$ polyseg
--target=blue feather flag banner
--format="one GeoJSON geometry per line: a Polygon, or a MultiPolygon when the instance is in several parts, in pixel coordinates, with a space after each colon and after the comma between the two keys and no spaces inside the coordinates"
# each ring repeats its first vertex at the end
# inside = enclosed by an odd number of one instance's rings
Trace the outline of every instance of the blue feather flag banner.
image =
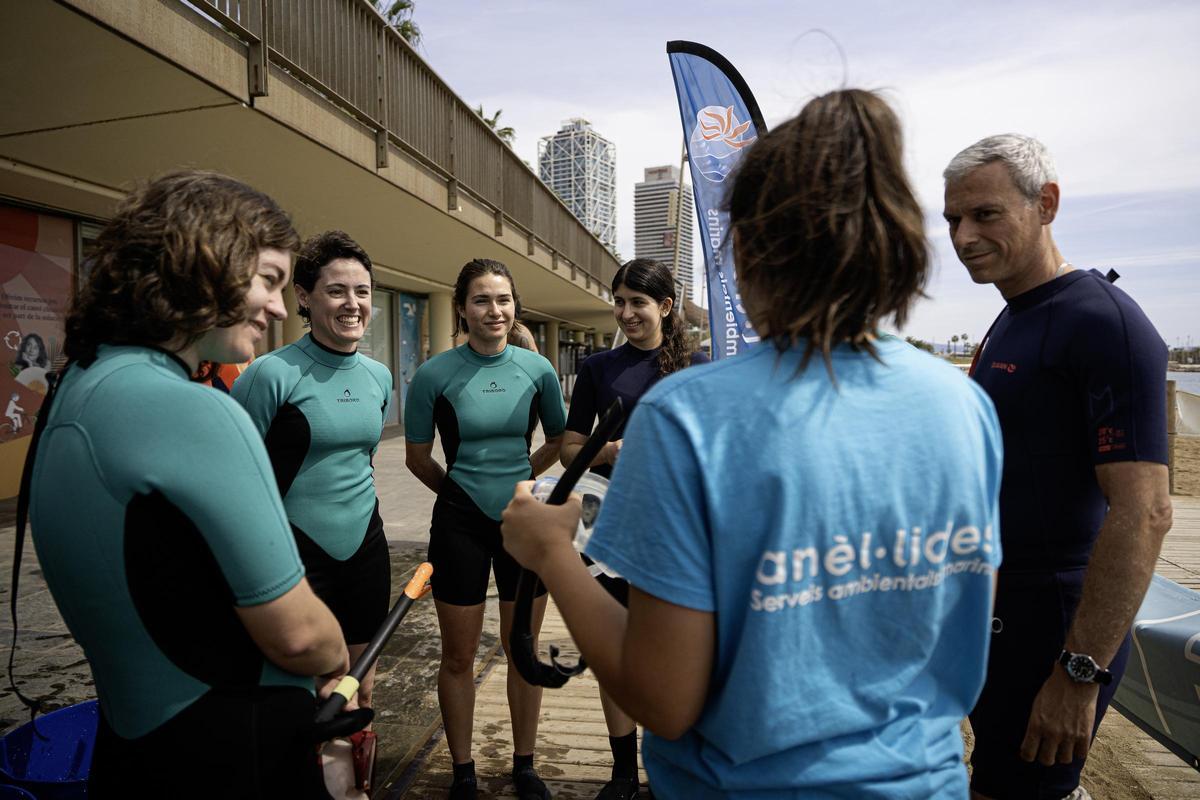
{"type": "Polygon", "coordinates": [[[767,131],[760,110],[744,79],[726,59],[710,48],[693,42],[670,41],[667,49],[678,98],[705,260],[708,289],[708,309],[712,340],[712,355],[715,360],[736,355],[759,341],[748,321],[737,288],[728,216],[723,201],[732,181],[730,177],[749,146],[767,131]]]}

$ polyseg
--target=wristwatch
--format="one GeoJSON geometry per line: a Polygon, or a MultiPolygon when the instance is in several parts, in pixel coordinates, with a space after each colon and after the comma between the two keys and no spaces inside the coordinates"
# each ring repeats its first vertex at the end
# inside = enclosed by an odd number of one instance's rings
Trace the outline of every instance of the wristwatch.
{"type": "Polygon", "coordinates": [[[1070,678],[1078,683],[1094,683],[1106,686],[1112,682],[1113,676],[1109,670],[1101,668],[1091,656],[1080,653],[1073,653],[1065,649],[1060,654],[1058,661],[1064,668],[1070,678]]]}

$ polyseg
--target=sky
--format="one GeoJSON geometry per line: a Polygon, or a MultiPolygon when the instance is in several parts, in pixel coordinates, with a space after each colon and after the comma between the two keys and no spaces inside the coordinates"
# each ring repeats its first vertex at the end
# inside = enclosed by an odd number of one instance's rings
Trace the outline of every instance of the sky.
{"type": "Polygon", "coordinates": [[[973,284],[951,250],[942,216],[942,168],[956,152],[986,135],[1013,131],[1037,136],[1049,147],[1057,163],[1063,201],[1053,231],[1061,251],[1075,266],[1118,270],[1120,286],[1138,301],[1169,345],[1200,344],[1200,22],[1200,2],[1011,2],[1002,4],[861,2],[826,3],[772,0],[573,2],[569,0],[417,0],[415,17],[423,36],[419,49],[434,70],[472,107],[480,103],[489,115],[502,108],[501,124],[516,128],[516,153],[535,166],[538,138],[552,134],[569,118],[584,117],[617,147],[618,251],[633,258],[633,190],[646,167],[679,162],[683,133],[664,44],[684,38],[711,46],[735,64],[753,91],[769,128],[795,115],[809,98],[846,85],[881,91],[904,123],[907,168],[926,215],[935,266],[933,276],[904,333],[939,343],[965,333],[977,341],[1004,304],[994,287],[973,284]]]}

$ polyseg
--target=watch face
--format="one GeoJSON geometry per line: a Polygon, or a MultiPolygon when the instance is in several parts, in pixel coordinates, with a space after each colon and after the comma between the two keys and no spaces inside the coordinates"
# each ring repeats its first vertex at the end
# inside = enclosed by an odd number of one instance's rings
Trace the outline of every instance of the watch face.
{"type": "Polygon", "coordinates": [[[1097,673],[1097,666],[1090,656],[1079,654],[1071,656],[1066,666],[1068,672],[1075,680],[1083,682],[1091,682],[1097,673]]]}

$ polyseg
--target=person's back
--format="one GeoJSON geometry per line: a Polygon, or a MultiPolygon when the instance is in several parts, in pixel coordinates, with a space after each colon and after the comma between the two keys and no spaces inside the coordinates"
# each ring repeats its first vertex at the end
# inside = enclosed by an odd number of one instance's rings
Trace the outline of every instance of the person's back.
{"type": "Polygon", "coordinates": [[[261,603],[283,594],[303,577],[303,569],[288,536],[265,454],[243,409],[219,391],[189,383],[186,365],[165,352],[141,347],[103,347],[94,364],[69,368],[57,394],[35,461],[31,513],[39,561],[66,623],[87,653],[106,718],[120,737],[133,740],[157,728],[215,687],[294,686],[306,695],[312,679],[286,673],[265,659],[234,612],[234,603],[261,603]]]}
{"type": "Polygon", "coordinates": [[[621,454],[586,552],[630,581],[628,615],[611,615],[596,591],[577,587],[562,528],[572,521],[570,512],[538,505],[521,487],[505,513],[505,546],[548,586],[600,685],[649,730],[642,758],[656,795],[689,798],[963,798],[968,790],[958,725],[978,694],[986,667],[993,575],[1000,558],[997,522],[1002,438],[987,395],[952,368],[879,331],[889,318],[902,329],[930,274],[924,216],[904,173],[899,120],[878,95],[850,88],[823,95],[746,149],[726,202],[738,284],[728,288],[763,342],[746,354],[670,376],[643,397],[628,423],[621,454]]]}
{"type": "Polygon", "coordinates": [[[656,791],[665,796],[823,796],[819,793],[918,798],[962,796],[967,788],[958,725],[978,695],[985,666],[992,574],[999,557],[995,502],[1000,470],[1000,432],[990,403],[979,389],[954,369],[891,337],[876,344],[884,364],[842,346],[831,354],[836,388],[822,365],[814,363],[796,378],[800,352],[761,348],[743,357],[674,375],[644,397],[631,425],[661,444],[661,448],[625,450],[590,553],[657,598],[716,612],[717,643],[710,698],[692,731],[674,742],[648,735],[643,756],[655,768],[656,791]],[[641,520],[650,501],[663,511],[653,539],[634,535],[607,546],[604,532],[645,527],[641,520]],[[657,474],[656,481],[620,481],[620,474],[657,474]]]}

